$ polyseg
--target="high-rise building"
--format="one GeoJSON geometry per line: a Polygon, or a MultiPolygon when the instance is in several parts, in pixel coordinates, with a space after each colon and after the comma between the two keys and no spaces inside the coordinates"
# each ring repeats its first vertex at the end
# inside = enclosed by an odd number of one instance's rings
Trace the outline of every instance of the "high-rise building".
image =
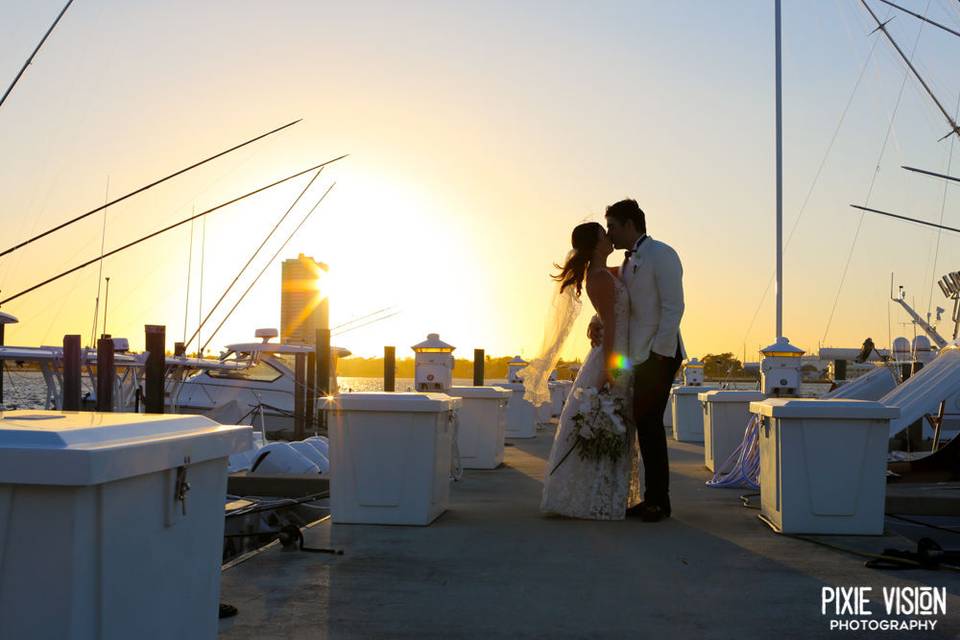
{"type": "Polygon", "coordinates": [[[281,342],[295,344],[314,344],[317,329],[329,329],[329,303],[327,292],[323,290],[323,276],[329,270],[327,265],[303,254],[299,254],[298,258],[285,260],[282,264],[281,305],[281,342]]]}

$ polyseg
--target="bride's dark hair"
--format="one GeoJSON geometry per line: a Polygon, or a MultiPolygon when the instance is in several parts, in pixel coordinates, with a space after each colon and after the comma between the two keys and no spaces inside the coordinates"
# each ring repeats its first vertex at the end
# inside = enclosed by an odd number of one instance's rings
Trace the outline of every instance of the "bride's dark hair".
{"type": "Polygon", "coordinates": [[[569,286],[575,286],[577,295],[581,294],[583,281],[600,236],[604,231],[603,226],[596,222],[587,222],[574,227],[571,237],[573,252],[562,267],[555,264],[556,268],[561,269],[560,273],[552,276],[554,280],[561,282],[561,293],[569,286]]]}

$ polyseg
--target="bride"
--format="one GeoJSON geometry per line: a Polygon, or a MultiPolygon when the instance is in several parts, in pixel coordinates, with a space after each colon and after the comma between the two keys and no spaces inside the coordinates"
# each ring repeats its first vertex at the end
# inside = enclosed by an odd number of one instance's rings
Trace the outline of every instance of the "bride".
{"type": "Polygon", "coordinates": [[[537,405],[549,401],[548,377],[559,360],[559,352],[580,310],[583,288],[602,323],[603,343],[592,348],[584,361],[561,413],[545,474],[541,511],[576,518],[604,520],[622,520],[628,508],[640,502],[638,449],[634,424],[630,415],[630,369],[623,365],[628,344],[629,299],[625,286],[605,265],[614,248],[601,224],[591,222],[578,225],[572,232],[572,249],[558,275],[552,277],[558,281],[558,292],[553,301],[553,312],[548,322],[541,355],[519,373],[525,384],[525,398],[537,405]],[[573,450],[577,428],[575,417],[580,409],[579,390],[590,389],[607,389],[614,398],[621,398],[626,425],[625,454],[616,458],[584,459],[573,450]]]}

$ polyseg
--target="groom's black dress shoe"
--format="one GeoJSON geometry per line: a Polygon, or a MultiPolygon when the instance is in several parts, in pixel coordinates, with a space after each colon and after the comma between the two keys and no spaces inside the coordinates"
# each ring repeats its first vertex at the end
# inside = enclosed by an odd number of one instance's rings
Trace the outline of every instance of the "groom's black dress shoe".
{"type": "Polygon", "coordinates": [[[666,518],[670,517],[670,510],[658,505],[646,502],[642,502],[637,505],[626,510],[626,517],[637,517],[646,522],[657,522],[666,518]]]}

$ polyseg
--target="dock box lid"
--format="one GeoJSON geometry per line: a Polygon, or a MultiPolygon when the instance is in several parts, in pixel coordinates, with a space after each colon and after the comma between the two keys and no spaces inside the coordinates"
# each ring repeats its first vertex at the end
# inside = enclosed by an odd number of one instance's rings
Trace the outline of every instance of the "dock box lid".
{"type": "Polygon", "coordinates": [[[705,402],[753,402],[762,400],[766,397],[764,393],[758,391],[740,390],[717,390],[712,390],[699,393],[698,400],[705,402]]]}
{"type": "Polygon", "coordinates": [[[504,399],[512,396],[512,391],[498,386],[452,386],[448,392],[448,395],[461,398],[476,399],[504,399]]]}
{"type": "Polygon", "coordinates": [[[0,412],[0,483],[89,486],[228,456],[251,447],[251,428],[244,426],[224,426],[202,416],[180,415],[24,410],[0,412]]]}
{"type": "Polygon", "coordinates": [[[461,400],[442,393],[400,392],[354,392],[341,394],[325,401],[323,408],[348,411],[403,412],[442,412],[460,407],[461,400]]]}
{"type": "Polygon", "coordinates": [[[671,393],[675,395],[698,395],[707,391],[714,390],[716,387],[708,386],[698,386],[694,385],[692,386],[677,386],[672,388],[671,393]]]}
{"type": "Polygon", "coordinates": [[[900,410],[874,401],[843,399],[811,399],[769,398],[765,400],[750,403],[750,412],[764,416],[778,418],[828,418],[850,420],[871,420],[894,419],[899,416],[900,410]]]}

